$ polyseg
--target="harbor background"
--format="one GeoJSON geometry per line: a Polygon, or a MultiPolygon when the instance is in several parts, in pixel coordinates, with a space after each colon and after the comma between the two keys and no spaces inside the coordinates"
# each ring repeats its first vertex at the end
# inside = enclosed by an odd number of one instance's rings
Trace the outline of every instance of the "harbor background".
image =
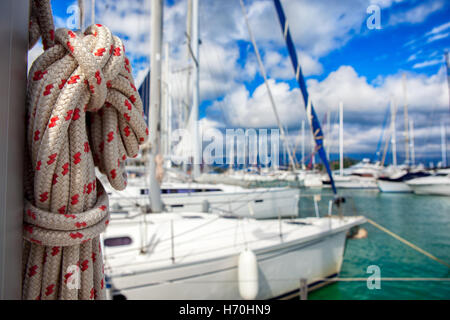
{"type": "MultiPolygon", "coordinates": [[[[378,192],[378,190],[349,190],[339,190],[339,194],[347,198],[344,207],[346,214],[356,213],[371,219],[418,246],[445,261],[450,261],[450,235],[448,228],[450,221],[450,197],[422,196],[411,193],[403,193],[395,194],[378,192]]],[[[368,237],[364,239],[349,239],[346,248],[340,278],[368,278],[371,274],[367,273],[367,266],[376,265],[381,268],[381,278],[386,277],[398,278],[402,277],[439,278],[450,278],[450,273],[449,269],[416,251],[366,222],[362,227],[368,231],[368,237]]],[[[308,295],[308,299],[316,300],[329,299],[450,299],[450,282],[441,282],[381,281],[381,289],[375,289],[369,290],[365,281],[356,282],[338,282],[312,292],[308,295]]],[[[326,214],[328,210],[328,202],[333,196],[331,189],[306,189],[302,188],[299,215],[303,217],[314,215],[314,203],[309,195],[320,194],[322,199],[319,203],[319,211],[321,216],[326,214]]]]}

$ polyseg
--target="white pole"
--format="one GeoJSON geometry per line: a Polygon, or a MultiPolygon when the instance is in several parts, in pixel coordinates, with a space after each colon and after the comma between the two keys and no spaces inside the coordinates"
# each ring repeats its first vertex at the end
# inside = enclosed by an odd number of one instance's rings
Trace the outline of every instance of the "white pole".
{"type": "Polygon", "coordinates": [[[450,65],[449,52],[447,51],[445,51],[445,60],[446,64],[447,78],[448,89],[449,99],[449,109],[450,107],[450,65]]]}
{"type": "Polygon", "coordinates": [[[150,90],[149,130],[150,134],[149,140],[151,148],[149,155],[149,163],[150,203],[151,209],[154,213],[162,211],[162,205],[160,187],[156,177],[156,164],[155,159],[160,151],[160,128],[159,124],[160,120],[161,88],[161,58],[163,15],[163,0],[152,0],[151,15],[151,67],[150,90]]]}
{"type": "Polygon", "coordinates": [[[161,113],[161,150],[165,160],[168,153],[167,127],[168,122],[167,116],[168,94],[168,53],[169,49],[168,47],[168,43],[164,43],[163,50],[164,48],[164,66],[162,72],[162,85],[161,92],[162,90],[161,113]]]}
{"type": "Polygon", "coordinates": [[[192,37],[191,46],[194,63],[193,82],[193,92],[191,114],[190,118],[191,122],[190,124],[192,137],[193,147],[193,170],[192,175],[194,179],[200,176],[200,162],[201,160],[198,121],[199,95],[199,15],[198,17],[199,0],[192,0],[192,37]]]}
{"type": "Polygon", "coordinates": [[[85,19],[84,4],[84,0],[78,0],[79,16],[79,27],[82,32],[84,31],[85,27],[85,19]]]}
{"type": "Polygon", "coordinates": [[[311,146],[312,162],[312,166],[314,170],[315,164],[315,141],[313,132],[311,130],[311,146]]]}
{"type": "Polygon", "coordinates": [[[166,167],[171,167],[172,163],[170,158],[172,153],[171,151],[172,127],[172,107],[171,86],[171,74],[169,66],[170,60],[169,50],[168,49],[167,61],[168,59],[167,65],[168,63],[167,78],[168,82],[167,87],[167,142],[168,140],[167,147],[167,154],[168,156],[167,163],[166,167]]]}
{"type": "Polygon", "coordinates": [[[409,152],[409,141],[408,122],[408,110],[407,97],[406,80],[406,76],[403,72],[402,78],[404,95],[404,125],[405,145],[405,163],[406,165],[410,165],[409,152]]]}
{"type": "Polygon", "coordinates": [[[441,143],[442,161],[442,167],[445,168],[447,167],[447,163],[446,148],[446,130],[443,120],[441,123],[441,143]]]}
{"type": "Polygon", "coordinates": [[[303,170],[305,167],[305,133],[305,120],[302,120],[301,132],[302,136],[302,141],[301,152],[302,158],[301,162],[302,168],[303,170]]]}
{"type": "Polygon", "coordinates": [[[325,136],[326,146],[326,152],[327,158],[329,161],[330,157],[329,156],[331,144],[331,133],[330,120],[330,116],[331,114],[329,109],[327,112],[327,131],[326,129],[327,135],[325,136]]]}
{"type": "Polygon", "coordinates": [[[396,123],[395,125],[396,118],[396,114],[397,108],[396,103],[393,98],[391,101],[391,115],[392,113],[391,119],[392,135],[391,139],[392,149],[392,154],[393,166],[396,167],[397,165],[396,143],[396,123]]]}
{"type": "Polygon", "coordinates": [[[339,154],[340,164],[340,168],[339,172],[340,176],[343,176],[344,164],[344,140],[343,121],[343,102],[340,102],[339,105],[339,154]]]}
{"type": "Polygon", "coordinates": [[[411,165],[414,166],[415,166],[415,154],[414,137],[414,123],[412,119],[410,121],[410,143],[411,161],[411,165]]]}
{"type": "MultiPolygon", "coordinates": [[[[191,41],[192,31],[192,0],[188,0],[187,3],[186,29],[186,51],[188,63],[189,63],[186,74],[186,87],[185,85],[186,93],[186,98],[185,96],[186,101],[182,100],[182,104],[181,109],[179,114],[180,116],[180,128],[185,129],[185,125],[190,126],[189,122],[186,123],[186,119],[187,121],[191,120],[186,118],[189,117],[189,107],[193,105],[191,105],[191,90],[190,86],[191,80],[191,67],[190,63],[191,59],[191,45],[192,39],[191,41]]],[[[187,164],[185,160],[182,165],[183,172],[187,173],[187,164]]],[[[189,126],[188,128],[186,129],[190,130],[189,126]]]]}
{"type": "Polygon", "coordinates": [[[91,0],[91,24],[94,24],[95,22],[95,0],[91,0]]]}

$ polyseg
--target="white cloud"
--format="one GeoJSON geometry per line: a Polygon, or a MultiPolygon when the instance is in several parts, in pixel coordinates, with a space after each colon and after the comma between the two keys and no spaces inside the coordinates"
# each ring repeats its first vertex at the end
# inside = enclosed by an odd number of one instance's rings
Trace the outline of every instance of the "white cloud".
{"type": "Polygon", "coordinates": [[[389,24],[394,25],[402,23],[412,23],[410,24],[420,23],[424,21],[433,13],[441,9],[444,5],[444,1],[434,1],[432,2],[422,3],[408,10],[401,11],[395,14],[392,14],[389,18],[389,24]]]}
{"type": "MultiPolygon", "coordinates": [[[[403,128],[402,110],[404,103],[402,77],[401,73],[385,77],[380,77],[377,84],[368,83],[366,78],[358,75],[351,66],[342,66],[322,81],[312,80],[308,81],[309,92],[320,121],[328,109],[332,112],[331,123],[336,123],[337,118],[336,114],[339,101],[344,102],[345,142],[346,152],[352,153],[369,152],[374,152],[380,135],[385,112],[390,103],[392,97],[397,104],[398,108],[397,122],[398,141],[400,141],[403,128]]],[[[448,94],[445,78],[445,71],[442,67],[438,73],[429,77],[420,74],[408,73],[406,77],[407,101],[410,115],[410,119],[414,119],[416,127],[416,137],[418,153],[425,150],[424,143],[434,144],[438,138],[439,129],[431,129],[439,125],[436,121],[448,113],[448,94]],[[432,135],[426,128],[436,131],[432,135]]],[[[233,91],[226,95],[222,104],[215,102],[207,111],[207,117],[218,122],[217,112],[224,112],[227,127],[243,127],[268,128],[277,126],[264,84],[261,84],[251,96],[244,86],[239,86],[233,91]]],[[[299,129],[301,121],[305,118],[304,106],[300,92],[297,88],[291,89],[287,83],[270,81],[271,87],[282,123],[290,128],[291,141],[294,141],[299,129]]],[[[337,128],[334,124],[334,133],[331,138],[335,146],[337,142],[337,128]]],[[[403,148],[402,143],[399,142],[399,153],[403,148]]],[[[436,151],[431,147],[430,152],[436,151]]]]}
{"type": "MultiPolygon", "coordinates": [[[[278,79],[291,79],[295,76],[290,59],[276,51],[267,51],[264,55],[264,65],[270,77],[278,79]]],[[[321,74],[323,71],[323,67],[320,62],[316,59],[305,53],[297,52],[304,76],[308,76],[321,74]]]]}
{"type": "Polygon", "coordinates": [[[434,60],[430,60],[419,63],[414,64],[413,67],[414,69],[418,69],[427,67],[439,64],[440,63],[442,63],[442,59],[432,59],[434,60]]]}
{"type": "MultiPolygon", "coordinates": [[[[222,104],[215,102],[212,106],[208,108],[208,113],[213,113],[219,110],[225,113],[225,118],[228,126],[235,127],[277,127],[275,118],[267,93],[265,84],[262,84],[256,88],[251,96],[246,88],[242,85],[238,87],[232,92],[226,95],[222,104]]],[[[290,89],[288,84],[283,82],[276,82],[270,78],[269,84],[276,103],[282,124],[288,126],[298,126],[304,107],[299,89],[290,89]]]]}
{"type": "Polygon", "coordinates": [[[446,32],[448,33],[443,33],[437,34],[428,38],[427,41],[427,43],[433,42],[438,40],[443,39],[448,37],[450,33],[446,32]]]}
{"type": "MultiPolygon", "coordinates": [[[[307,53],[307,54],[320,57],[334,49],[338,48],[345,44],[355,33],[359,32],[360,27],[366,16],[365,10],[370,2],[356,0],[328,2],[324,1],[299,1],[287,0],[282,2],[286,14],[288,19],[292,37],[297,46],[307,53]]],[[[256,2],[252,2],[248,9],[250,23],[255,34],[256,39],[266,45],[284,45],[282,34],[272,1],[260,1],[256,2]]]]}
{"type": "Polygon", "coordinates": [[[443,31],[448,29],[449,27],[450,29],[450,22],[443,24],[433,28],[432,30],[426,33],[427,37],[429,35],[432,35],[440,33],[443,31]]]}

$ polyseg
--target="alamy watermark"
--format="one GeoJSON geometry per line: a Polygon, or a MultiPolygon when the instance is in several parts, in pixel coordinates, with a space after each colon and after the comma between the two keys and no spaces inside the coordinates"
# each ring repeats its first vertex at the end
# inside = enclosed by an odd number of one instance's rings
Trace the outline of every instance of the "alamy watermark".
{"type": "Polygon", "coordinates": [[[367,273],[371,274],[367,279],[367,288],[370,290],[378,289],[377,290],[381,289],[381,270],[379,266],[375,265],[371,265],[367,267],[367,273]]]}
{"type": "Polygon", "coordinates": [[[189,164],[205,164],[210,165],[214,164],[218,165],[225,164],[250,165],[275,166],[279,166],[280,138],[279,129],[244,129],[240,128],[236,129],[225,129],[222,131],[215,128],[208,128],[200,131],[197,139],[198,143],[194,143],[195,139],[191,131],[184,129],[175,129],[171,135],[171,144],[176,146],[174,152],[175,156],[171,157],[173,162],[178,165],[182,163],[189,164]]]}
{"type": "Polygon", "coordinates": [[[377,29],[381,29],[381,8],[377,5],[371,4],[373,5],[368,6],[366,10],[366,13],[370,15],[367,19],[366,21],[366,25],[369,30],[377,29]]]}
{"type": "Polygon", "coordinates": [[[70,290],[76,289],[76,290],[80,289],[80,280],[81,282],[80,275],[80,269],[78,265],[69,265],[66,270],[65,283],[70,290]]]}

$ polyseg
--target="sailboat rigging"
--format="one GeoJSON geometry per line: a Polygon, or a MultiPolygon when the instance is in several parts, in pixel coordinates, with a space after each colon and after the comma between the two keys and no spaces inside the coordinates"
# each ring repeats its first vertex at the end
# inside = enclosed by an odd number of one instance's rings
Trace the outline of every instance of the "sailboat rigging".
{"type": "Polygon", "coordinates": [[[323,133],[316,113],[311,102],[309,102],[309,96],[303,74],[300,66],[295,48],[290,32],[287,19],[282,6],[280,0],[274,0],[276,10],[284,37],[285,38],[287,47],[294,70],[296,79],[302,93],[305,107],[310,103],[311,128],[317,147],[317,151],[325,167],[329,177],[332,189],[334,194],[337,195],[337,192],[329,164],[324,147],[323,140],[323,133]]]}

